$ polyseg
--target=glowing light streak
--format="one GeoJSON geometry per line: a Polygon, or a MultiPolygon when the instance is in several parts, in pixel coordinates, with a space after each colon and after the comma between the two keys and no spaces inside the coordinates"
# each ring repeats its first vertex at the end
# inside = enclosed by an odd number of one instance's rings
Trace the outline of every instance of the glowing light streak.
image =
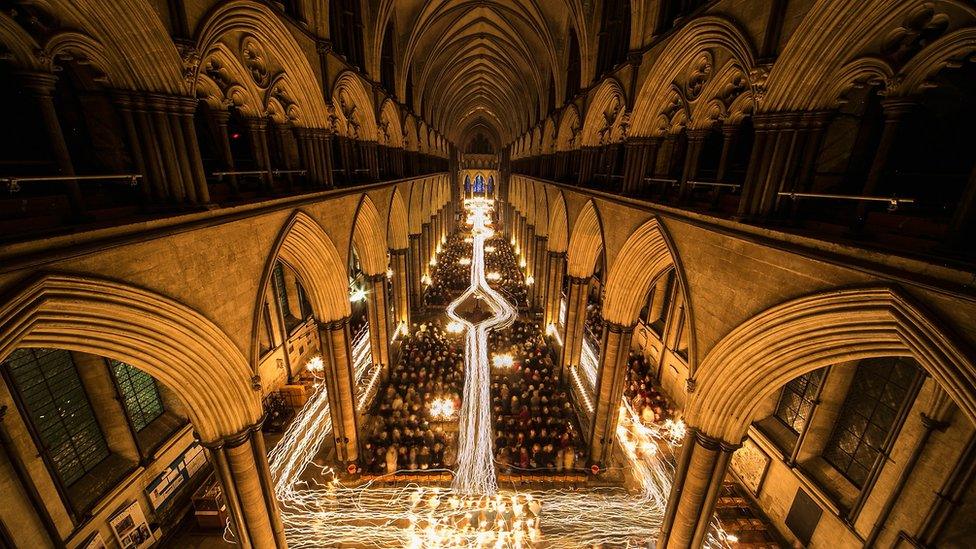
{"type": "MultiPolygon", "coordinates": [[[[452,489],[422,488],[413,483],[394,489],[372,481],[353,487],[344,485],[331,469],[311,463],[331,433],[331,418],[324,384],[314,393],[268,457],[289,545],[294,548],[349,546],[377,548],[402,547],[491,547],[504,548],[544,546],[555,549],[586,547],[646,547],[655,539],[661,524],[673,472],[664,455],[674,452],[671,443],[685,427],[680,420],[661,426],[644,426],[624,398],[616,435],[641,490],[637,495],[615,488],[589,488],[582,492],[561,490],[513,492],[508,490],[496,491],[490,439],[478,433],[490,434],[488,409],[487,332],[515,320],[515,310],[486,284],[483,271],[483,251],[477,247],[467,295],[482,297],[494,316],[475,325],[456,318],[466,329],[466,374],[458,472],[452,489]],[[490,521],[508,505],[514,518],[490,521]],[[303,480],[303,474],[310,464],[320,470],[309,480],[303,480]],[[476,517],[484,527],[472,528],[471,519],[476,517]]],[[[362,330],[353,341],[354,369],[359,388],[358,409],[364,410],[382,369],[374,367],[364,384],[364,376],[370,366],[368,331],[362,330]]],[[[708,547],[727,547],[738,540],[713,523],[704,543],[708,547]]],[[[320,357],[309,362],[308,368],[320,381],[324,367],[320,357]]],[[[595,380],[595,362],[587,358],[582,375],[595,380]]],[[[570,371],[578,390],[584,386],[580,371],[570,371]]],[[[476,206],[469,217],[478,222],[479,212],[476,206]]],[[[558,330],[552,324],[546,328],[558,339],[558,330]]],[[[407,332],[406,326],[401,323],[396,332],[407,332]]]]}
{"type": "Polygon", "coordinates": [[[490,406],[490,370],[488,362],[488,334],[491,330],[511,325],[516,319],[517,311],[504,297],[489,286],[484,269],[484,242],[493,232],[489,226],[488,212],[492,206],[491,201],[474,199],[466,203],[473,236],[473,248],[469,287],[447,307],[447,314],[454,321],[464,324],[466,331],[465,358],[465,378],[460,415],[458,441],[458,462],[451,488],[457,493],[467,495],[491,495],[497,491],[492,448],[490,406]],[[493,315],[475,325],[456,314],[457,306],[471,298],[482,299],[493,315]]]}

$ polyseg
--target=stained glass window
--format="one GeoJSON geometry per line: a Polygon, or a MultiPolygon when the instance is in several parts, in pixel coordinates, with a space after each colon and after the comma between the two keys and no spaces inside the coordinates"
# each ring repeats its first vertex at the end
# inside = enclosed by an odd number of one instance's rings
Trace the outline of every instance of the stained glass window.
{"type": "Polygon", "coordinates": [[[78,481],[109,456],[109,450],[95,417],[71,355],[68,351],[49,349],[17,349],[5,362],[43,448],[53,467],[64,485],[69,486],[78,481]]]}
{"type": "Polygon", "coordinates": [[[164,408],[155,379],[141,370],[119,361],[110,359],[109,364],[117,381],[123,400],[124,405],[136,432],[141,431],[164,412],[164,408]]]}
{"type": "Polygon", "coordinates": [[[818,389],[822,381],[825,369],[818,369],[798,377],[789,382],[782,390],[776,409],[775,416],[796,434],[800,433],[808,421],[818,389]]]}
{"type": "Polygon", "coordinates": [[[862,361],[858,366],[832,433],[823,452],[823,457],[858,488],[863,488],[877,459],[884,450],[889,435],[896,426],[903,408],[916,391],[920,372],[913,360],[901,358],[887,358],[862,361]]]}

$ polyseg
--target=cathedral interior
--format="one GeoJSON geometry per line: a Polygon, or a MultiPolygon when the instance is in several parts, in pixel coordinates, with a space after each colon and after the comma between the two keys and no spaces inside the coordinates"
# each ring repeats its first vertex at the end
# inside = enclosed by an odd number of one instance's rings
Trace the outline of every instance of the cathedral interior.
{"type": "Polygon", "coordinates": [[[0,130],[0,549],[15,548],[602,548],[976,548],[976,5],[970,0],[2,0],[0,4],[0,95],[9,108],[0,130]]]}

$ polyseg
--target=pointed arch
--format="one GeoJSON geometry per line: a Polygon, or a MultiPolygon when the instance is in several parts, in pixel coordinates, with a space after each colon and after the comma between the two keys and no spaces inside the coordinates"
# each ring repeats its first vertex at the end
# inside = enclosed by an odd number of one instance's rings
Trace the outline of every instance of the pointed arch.
{"type": "Polygon", "coordinates": [[[303,211],[296,211],[283,226],[269,256],[262,278],[255,308],[252,339],[252,357],[256,360],[258,351],[258,321],[264,301],[266,288],[270,281],[276,261],[281,260],[294,270],[306,291],[314,314],[320,322],[328,322],[344,318],[350,314],[348,291],[347,269],[330,237],[314,219],[303,211]]]}
{"type": "Polygon", "coordinates": [[[409,247],[408,234],[408,218],[406,206],[398,187],[395,187],[391,197],[387,230],[388,245],[390,249],[399,250],[405,249],[409,247]]]}
{"type": "Polygon", "coordinates": [[[620,133],[619,128],[624,116],[626,108],[626,98],[621,84],[614,78],[607,78],[600,86],[595,93],[587,110],[580,137],[580,146],[596,146],[617,141],[620,133]]]}
{"type": "Polygon", "coordinates": [[[398,109],[392,99],[388,99],[383,103],[380,114],[379,134],[381,137],[381,142],[391,147],[402,148],[404,144],[403,130],[400,121],[398,109]]]}
{"type": "Polygon", "coordinates": [[[364,273],[369,276],[385,273],[387,268],[387,248],[386,243],[387,239],[383,233],[381,219],[375,205],[367,194],[363,194],[356,211],[350,242],[355,248],[364,273]]]}
{"type": "Polygon", "coordinates": [[[976,423],[976,364],[972,350],[963,348],[952,335],[943,331],[937,321],[899,289],[887,287],[840,289],[795,299],[763,311],[734,329],[713,348],[695,374],[696,387],[688,407],[688,422],[710,435],[735,443],[741,440],[764,398],[793,379],[806,373],[839,362],[889,356],[910,356],[938,382],[972,422],[976,423]]]}
{"type": "Polygon", "coordinates": [[[549,236],[547,246],[549,251],[559,253],[566,252],[568,248],[568,217],[566,205],[562,190],[550,186],[553,196],[550,202],[553,206],[549,209],[548,230],[549,236]]]}
{"type": "Polygon", "coordinates": [[[601,218],[593,200],[589,199],[583,207],[574,224],[569,239],[567,254],[567,275],[582,278],[587,278],[593,275],[597,259],[605,246],[605,242],[601,218]]]}
{"type": "Polygon", "coordinates": [[[534,181],[533,185],[535,188],[535,202],[534,206],[535,212],[535,225],[536,235],[541,236],[548,236],[549,212],[547,195],[545,185],[534,181]]]}
{"type": "Polygon", "coordinates": [[[426,193],[427,181],[426,177],[418,180],[414,180],[411,187],[410,198],[408,205],[408,220],[409,234],[420,234],[422,229],[422,223],[426,222],[426,209],[424,203],[424,198],[426,193]]]}
{"type": "Polygon", "coordinates": [[[4,300],[0,306],[0,362],[18,347],[53,348],[89,353],[121,361],[143,370],[177,393],[185,404],[194,427],[203,441],[210,442],[241,431],[256,422],[262,415],[260,391],[252,387],[252,371],[241,352],[224,332],[200,313],[172,299],[141,288],[109,280],[58,273],[44,275],[28,283],[4,300]]]}
{"type": "Polygon", "coordinates": [[[366,90],[360,77],[354,72],[347,70],[340,74],[333,87],[332,101],[339,129],[346,137],[369,141],[376,141],[378,132],[372,97],[366,90]]]}
{"type": "Polygon", "coordinates": [[[578,145],[578,135],[581,129],[581,125],[579,111],[576,106],[571,104],[563,112],[560,120],[557,134],[556,147],[557,151],[570,151],[578,145]]]}
{"type": "Polygon", "coordinates": [[[616,256],[608,274],[603,309],[603,316],[606,320],[625,326],[633,325],[638,317],[652,283],[660,274],[675,266],[676,255],[663,227],[657,218],[652,218],[636,229],[628,238],[616,256]]]}
{"type": "MultiPolygon", "coordinates": [[[[201,60],[193,75],[193,81],[197,82],[210,69],[208,60],[219,46],[238,53],[229,55],[233,63],[242,67],[248,65],[247,76],[236,83],[254,89],[261,88],[274,91],[280,101],[298,106],[291,114],[301,113],[302,119],[295,122],[302,127],[325,128],[330,127],[328,109],[316,76],[303,49],[271,8],[261,3],[236,0],[221,4],[209,13],[196,32],[196,48],[201,60]],[[271,78],[280,72],[288,76],[287,90],[293,95],[287,95],[284,88],[275,86],[271,78]]],[[[264,113],[265,103],[256,106],[264,113]]]]}

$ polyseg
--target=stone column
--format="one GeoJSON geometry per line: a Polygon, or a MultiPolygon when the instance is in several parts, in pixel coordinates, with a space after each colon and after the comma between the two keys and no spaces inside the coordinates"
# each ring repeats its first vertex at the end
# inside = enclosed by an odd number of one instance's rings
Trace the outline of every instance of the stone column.
{"type": "Polygon", "coordinates": [[[546,290],[544,301],[544,321],[547,328],[550,324],[558,328],[562,285],[565,274],[566,252],[558,252],[548,251],[547,275],[546,290]]]}
{"type": "Polygon", "coordinates": [[[596,401],[589,446],[590,461],[603,467],[609,463],[612,456],[613,446],[621,399],[625,383],[634,326],[624,326],[608,321],[602,337],[602,351],[595,395],[596,401]]]}
{"type": "Polygon", "coordinates": [[[230,511],[232,528],[241,547],[260,549],[268,548],[283,549],[287,547],[283,526],[278,509],[267,459],[267,454],[261,431],[262,420],[236,434],[215,441],[202,443],[210,452],[216,475],[221,484],[224,501],[230,511]]]}
{"type": "Polygon", "coordinates": [[[534,269],[535,235],[535,229],[534,225],[528,225],[524,242],[524,246],[522,249],[522,258],[520,262],[524,261],[525,267],[523,268],[526,278],[535,276],[534,269]]]}
{"type": "Polygon", "coordinates": [[[388,305],[386,292],[387,282],[386,273],[379,273],[368,277],[370,288],[367,301],[367,311],[369,327],[371,353],[373,364],[380,365],[384,368],[390,365],[389,330],[388,305]]]}
{"type": "MultiPolygon", "coordinates": [[[[229,111],[216,110],[210,109],[209,115],[215,126],[217,141],[217,147],[223,170],[230,172],[235,171],[235,167],[228,128],[228,124],[230,116],[229,111]]],[[[232,195],[235,195],[239,193],[238,179],[234,174],[229,176],[225,176],[232,195]]]]}
{"type": "Polygon", "coordinates": [[[174,138],[174,132],[170,124],[170,120],[166,110],[165,99],[161,96],[153,96],[147,99],[152,122],[152,129],[161,147],[163,174],[163,182],[168,187],[170,200],[179,204],[183,203],[186,198],[185,188],[187,183],[183,180],[183,176],[180,166],[179,153],[174,138]]]}
{"type": "Polygon", "coordinates": [[[323,359],[327,370],[325,376],[330,406],[337,461],[343,464],[355,463],[358,459],[358,421],[355,396],[356,392],[348,322],[350,317],[345,317],[339,320],[319,323],[319,330],[323,359]]]}
{"type": "Polygon", "coordinates": [[[183,109],[179,117],[181,124],[184,140],[188,152],[187,161],[189,165],[198,205],[207,205],[211,202],[208,184],[204,170],[195,124],[194,115],[196,107],[195,100],[183,99],[183,109]]]}
{"type": "MultiPolygon", "coordinates": [[[[73,165],[58,116],[54,106],[53,97],[54,90],[57,79],[52,73],[24,72],[18,75],[25,88],[30,92],[40,115],[41,123],[49,144],[53,158],[58,170],[58,175],[69,176],[75,175],[73,165]]],[[[68,180],[62,183],[74,215],[83,216],[85,212],[85,208],[79,185],[77,180],[68,180]]]]}
{"type": "Polygon", "coordinates": [[[544,307],[544,302],[548,280],[547,265],[548,267],[548,257],[546,252],[548,240],[546,236],[537,235],[535,241],[533,275],[535,280],[533,285],[530,289],[530,307],[535,311],[542,311],[544,307]]]}
{"type": "MultiPolygon", "coordinates": [[[[192,163],[193,157],[186,140],[183,125],[183,117],[176,106],[170,105],[167,115],[169,126],[172,132],[178,166],[183,182],[183,191],[188,203],[194,205],[199,203],[197,195],[198,183],[196,179],[196,167],[192,163]]],[[[202,165],[200,171],[202,172],[202,165]]]]}
{"type": "Polygon", "coordinates": [[[723,138],[721,151],[716,173],[716,181],[723,182],[725,178],[732,152],[736,143],[736,139],[738,135],[739,126],[732,124],[724,124],[721,129],[723,138]]]}
{"type": "Polygon", "coordinates": [[[770,135],[770,128],[766,121],[765,117],[754,117],[754,139],[737,211],[736,218],[743,220],[749,219],[752,214],[751,205],[753,201],[753,196],[758,192],[760,174],[763,170],[763,166],[766,162],[766,150],[770,135]]]}
{"type": "Polygon", "coordinates": [[[567,316],[563,340],[564,344],[561,365],[561,379],[565,380],[570,368],[578,366],[581,357],[582,343],[586,311],[589,277],[581,277],[569,276],[569,288],[567,298],[567,316]]]}
{"type": "Polygon", "coordinates": [[[162,148],[157,138],[151,117],[149,108],[144,100],[140,98],[133,101],[133,117],[137,130],[149,181],[151,197],[158,202],[166,201],[170,194],[165,175],[166,171],[162,156],[162,148]]]}
{"type": "Polygon", "coordinates": [[[687,146],[682,173],[680,180],[678,197],[679,201],[683,201],[687,200],[691,191],[688,182],[694,180],[697,175],[699,164],[700,155],[705,139],[708,134],[708,130],[687,130],[687,146]]]}
{"type": "Polygon", "coordinates": [[[267,144],[267,120],[260,118],[252,118],[245,119],[246,128],[249,134],[252,153],[254,157],[258,170],[269,172],[262,175],[262,187],[266,190],[270,190],[273,186],[272,177],[270,173],[271,167],[267,144]]]}
{"type": "Polygon", "coordinates": [[[429,222],[424,222],[421,227],[420,242],[421,262],[421,273],[427,275],[430,273],[430,262],[433,256],[433,249],[431,239],[431,228],[429,222]]]}
{"type": "Polygon", "coordinates": [[[411,311],[418,311],[422,309],[423,305],[423,284],[421,280],[423,274],[421,244],[421,234],[409,234],[409,241],[409,293],[411,301],[411,311]]]}
{"type": "Polygon", "coordinates": [[[409,282],[409,273],[408,258],[409,248],[395,249],[390,251],[391,259],[391,268],[394,274],[393,283],[393,298],[397,324],[405,324],[408,328],[411,322],[410,313],[409,293],[410,289],[409,282]]]}
{"type": "Polygon", "coordinates": [[[144,206],[149,205],[151,198],[150,176],[145,162],[141,144],[136,126],[132,102],[128,92],[116,91],[113,95],[113,99],[119,110],[120,116],[133,162],[133,167],[136,173],[143,174],[139,184],[144,206]]]}
{"type": "Polygon", "coordinates": [[[692,547],[701,547],[713,513],[718,493],[726,473],[731,455],[739,446],[709,436],[690,426],[683,443],[672,488],[657,544],[658,549],[686,549],[692,547]]]}
{"type": "Polygon", "coordinates": [[[640,187],[646,170],[649,145],[649,138],[632,138],[627,140],[625,147],[625,157],[624,176],[622,190],[623,194],[635,194],[640,187]]]}

